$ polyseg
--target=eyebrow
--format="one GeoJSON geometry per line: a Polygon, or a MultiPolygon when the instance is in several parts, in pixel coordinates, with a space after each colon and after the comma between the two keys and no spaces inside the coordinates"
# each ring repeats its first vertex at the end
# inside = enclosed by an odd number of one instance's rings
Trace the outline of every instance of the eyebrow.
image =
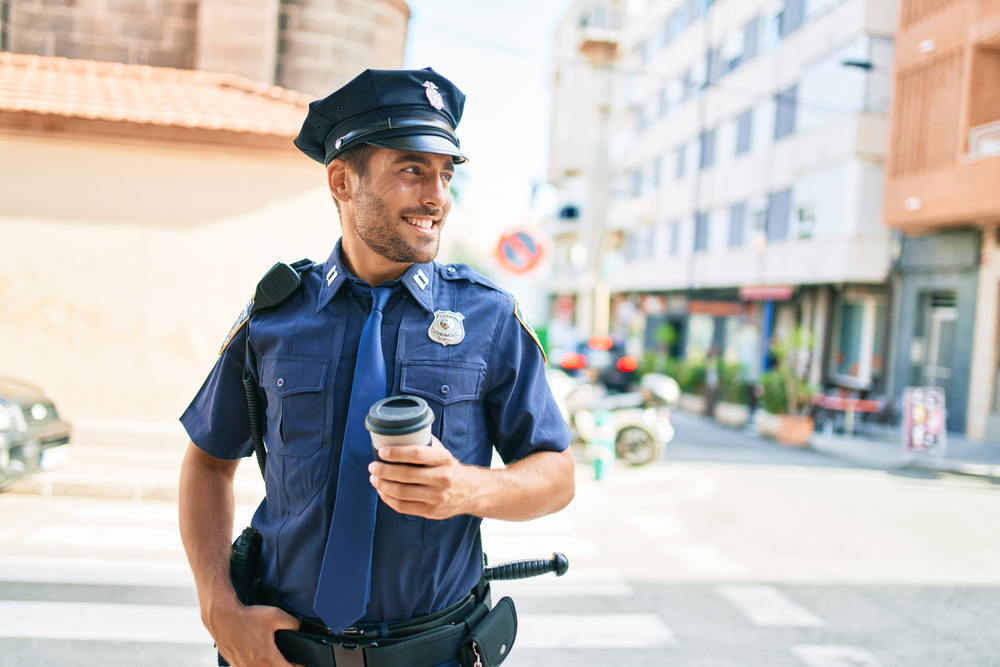
{"type": "MultiPolygon", "coordinates": [[[[414,162],[426,166],[433,166],[431,161],[425,154],[414,152],[404,154],[395,159],[393,163],[396,164],[408,162],[414,162]]],[[[453,163],[450,162],[445,165],[444,170],[452,172],[455,171],[453,163]]]]}

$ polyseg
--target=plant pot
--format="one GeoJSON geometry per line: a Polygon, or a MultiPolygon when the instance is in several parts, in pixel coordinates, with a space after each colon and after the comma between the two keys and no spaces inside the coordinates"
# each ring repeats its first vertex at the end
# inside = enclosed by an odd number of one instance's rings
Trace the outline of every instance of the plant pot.
{"type": "Polygon", "coordinates": [[[768,412],[759,408],[753,415],[754,424],[759,434],[767,438],[775,439],[780,429],[780,415],[768,412]]]}
{"type": "Polygon", "coordinates": [[[790,446],[802,447],[808,444],[814,431],[815,424],[812,417],[802,416],[779,415],[779,426],[775,438],[779,443],[790,446]]]}
{"type": "Polygon", "coordinates": [[[680,408],[689,413],[699,415],[705,415],[706,401],[705,397],[701,395],[681,394],[679,405],[680,408]]]}
{"type": "Polygon", "coordinates": [[[726,426],[734,428],[740,428],[746,425],[750,416],[750,411],[748,406],[740,404],[725,402],[719,402],[715,404],[714,417],[717,422],[726,426]]]}

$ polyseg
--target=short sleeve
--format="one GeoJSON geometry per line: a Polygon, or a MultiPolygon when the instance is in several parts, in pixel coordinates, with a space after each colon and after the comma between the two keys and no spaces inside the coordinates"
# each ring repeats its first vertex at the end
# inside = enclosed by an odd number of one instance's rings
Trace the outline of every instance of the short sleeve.
{"type": "Polygon", "coordinates": [[[248,325],[239,329],[225,348],[199,391],[180,419],[192,442],[206,453],[219,459],[234,460],[250,455],[253,451],[250,433],[248,410],[243,382],[244,362],[248,325]]]}
{"type": "Polygon", "coordinates": [[[507,464],[539,451],[565,451],[572,437],[549,388],[545,373],[545,359],[537,340],[516,315],[513,299],[508,299],[498,329],[497,343],[492,353],[487,380],[486,405],[495,431],[497,452],[507,464]]]}

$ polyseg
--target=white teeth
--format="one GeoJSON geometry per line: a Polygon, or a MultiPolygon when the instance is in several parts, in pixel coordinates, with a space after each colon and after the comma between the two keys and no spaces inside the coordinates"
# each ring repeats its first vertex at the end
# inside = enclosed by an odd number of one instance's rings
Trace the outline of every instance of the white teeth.
{"type": "Polygon", "coordinates": [[[427,230],[431,229],[433,225],[432,221],[424,219],[420,219],[404,218],[408,223],[412,225],[422,229],[427,230]]]}

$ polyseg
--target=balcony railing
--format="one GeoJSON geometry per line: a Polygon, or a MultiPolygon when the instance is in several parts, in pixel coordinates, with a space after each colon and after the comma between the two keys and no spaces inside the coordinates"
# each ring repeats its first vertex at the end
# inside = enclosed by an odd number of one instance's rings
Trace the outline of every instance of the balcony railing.
{"type": "Polygon", "coordinates": [[[1000,121],[980,126],[971,129],[969,133],[969,148],[967,159],[971,161],[1000,155],[1000,121]]]}

